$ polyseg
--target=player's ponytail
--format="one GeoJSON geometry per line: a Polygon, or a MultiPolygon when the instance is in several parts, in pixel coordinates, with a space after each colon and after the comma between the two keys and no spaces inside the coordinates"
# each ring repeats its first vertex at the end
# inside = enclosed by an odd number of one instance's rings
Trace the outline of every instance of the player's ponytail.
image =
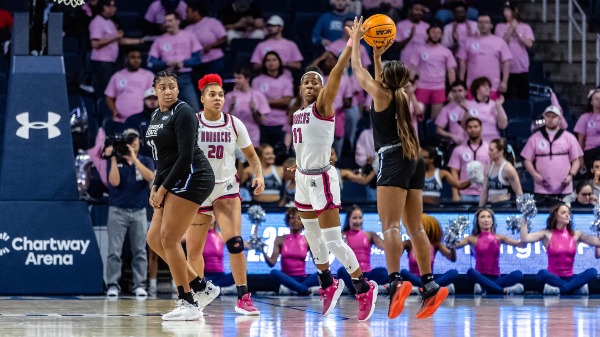
{"type": "Polygon", "coordinates": [[[409,72],[406,66],[401,61],[388,61],[383,66],[383,83],[389,87],[393,92],[396,104],[397,122],[397,126],[402,145],[403,154],[406,159],[413,160],[418,159],[420,145],[412,122],[412,118],[409,107],[409,103],[408,97],[403,88],[408,84],[409,78],[409,72]]]}

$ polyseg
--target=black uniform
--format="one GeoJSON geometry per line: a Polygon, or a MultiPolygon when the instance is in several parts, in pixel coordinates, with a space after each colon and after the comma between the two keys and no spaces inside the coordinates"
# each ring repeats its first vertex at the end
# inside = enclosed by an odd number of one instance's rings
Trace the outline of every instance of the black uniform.
{"type": "Polygon", "coordinates": [[[156,163],[157,173],[153,185],[165,187],[169,192],[198,204],[202,204],[211,193],[215,184],[215,179],[213,171],[207,159],[198,146],[198,120],[195,113],[187,103],[177,100],[168,111],[162,112],[157,109],[152,115],[146,135],[146,141],[152,149],[152,154],[156,163]]]}
{"type": "MultiPolygon", "coordinates": [[[[381,112],[376,112],[373,104],[370,115],[373,131],[375,149],[378,153],[380,162],[380,166],[377,178],[377,186],[390,186],[399,187],[405,189],[423,189],[426,169],[424,161],[421,156],[415,160],[411,160],[404,157],[401,145],[401,140],[398,131],[397,124],[396,103],[394,97],[389,106],[381,112]],[[383,151],[379,151],[383,147],[387,147],[394,146],[383,151]]],[[[411,128],[412,126],[411,121],[406,121],[411,128]]]]}

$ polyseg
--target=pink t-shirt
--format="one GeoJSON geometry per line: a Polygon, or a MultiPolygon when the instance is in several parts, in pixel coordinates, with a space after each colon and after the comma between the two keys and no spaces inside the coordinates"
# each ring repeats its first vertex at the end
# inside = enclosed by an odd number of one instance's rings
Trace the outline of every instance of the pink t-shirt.
{"type": "MultiPolygon", "coordinates": [[[[327,46],[326,50],[331,52],[338,57],[345,48],[348,40],[343,37],[334,41],[327,46]]],[[[361,63],[363,67],[371,66],[372,62],[368,54],[364,45],[360,44],[361,63]]]]}
{"type": "MultiPolygon", "coordinates": [[[[514,74],[525,73],[529,71],[529,56],[526,47],[520,42],[518,38],[513,35],[511,35],[508,42],[508,46],[514,58],[510,60],[510,73],[514,74]]],[[[523,38],[534,40],[534,36],[531,27],[527,24],[523,23],[519,23],[516,29],[516,33],[523,38]]],[[[501,23],[496,26],[494,34],[502,38],[509,28],[509,24],[505,23],[501,23]]]]}
{"type": "Polygon", "coordinates": [[[497,92],[501,81],[501,68],[503,62],[510,61],[513,57],[507,45],[503,39],[493,35],[486,36],[478,36],[467,40],[466,44],[461,46],[456,56],[459,59],[465,60],[467,64],[467,85],[470,86],[474,79],[484,76],[491,80],[491,89],[497,92]]]}
{"type": "Polygon", "coordinates": [[[256,147],[260,145],[260,126],[254,119],[249,105],[252,100],[255,104],[256,108],[261,115],[268,115],[271,111],[267,98],[260,92],[252,89],[246,92],[243,92],[236,89],[230,92],[225,95],[225,103],[223,108],[223,112],[229,113],[240,119],[246,127],[253,144],[256,147]],[[233,97],[235,97],[235,104],[233,110],[230,112],[231,102],[233,97]]]}
{"type": "MultiPolygon", "coordinates": [[[[150,50],[149,55],[165,62],[174,61],[183,61],[191,57],[192,53],[203,50],[201,45],[193,34],[184,30],[180,30],[174,35],[166,33],[157,38],[153,43],[150,50]]],[[[184,67],[178,70],[182,73],[191,71],[191,68],[184,67]]]]}
{"type": "MultiPolygon", "coordinates": [[[[90,40],[97,40],[113,38],[117,36],[117,28],[113,20],[104,18],[102,15],[96,15],[89,24],[90,40]]],[[[91,53],[90,60],[94,61],[109,62],[116,62],[119,52],[119,45],[118,41],[114,41],[98,49],[92,49],[91,53]]]]}
{"type": "Polygon", "coordinates": [[[373,130],[370,128],[362,131],[356,143],[355,160],[358,166],[366,166],[368,157],[377,158],[377,152],[375,151],[373,135],[373,130]]]}
{"type": "Polygon", "coordinates": [[[482,139],[487,142],[491,142],[492,140],[500,138],[500,132],[497,126],[497,117],[498,113],[495,101],[490,99],[487,103],[485,102],[478,102],[474,100],[467,100],[467,106],[469,110],[470,115],[476,117],[482,121],[482,139]]]}
{"type": "Polygon", "coordinates": [[[412,23],[410,20],[406,19],[406,20],[401,21],[396,24],[397,33],[395,41],[399,42],[407,39],[410,35],[412,27],[416,27],[415,32],[412,38],[408,44],[402,49],[400,56],[400,60],[407,64],[418,46],[419,47],[425,45],[427,38],[427,31],[429,24],[423,21],[421,21],[417,24],[412,23]]]}
{"type": "Polygon", "coordinates": [[[365,101],[365,92],[364,90],[358,81],[357,77],[353,75],[349,77],[349,81],[350,80],[353,92],[352,103],[351,103],[353,107],[357,107],[363,105],[365,101]]]}
{"type": "MultiPolygon", "coordinates": [[[[166,11],[159,0],[158,0],[151,3],[147,10],[146,15],[145,13],[144,19],[149,22],[159,24],[164,24],[166,11]]],[[[180,15],[182,21],[186,19],[186,13],[187,5],[184,1],[180,1],[175,11],[180,15]]]]}
{"type": "MultiPolygon", "coordinates": [[[[207,46],[226,36],[226,31],[222,23],[218,20],[211,17],[204,17],[203,19],[196,23],[186,27],[185,30],[193,34],[202,46],[207,46]]],[[[218,59],[224,56],[223,50],[220,48],[213,48],[202,55],[202,63],[210,62],[218,59]]]]}
{"type": "Polygon", "coordinates": [[[461,124],[465,111],[462,106],[455,102],[451,102],[443,107],[440,112],[435,121],[436,126],[446,129],[447,127],[447,131],[455,135],[461,135],[462,139],[461,144],[467,137],[467,135],[461,124]]]}
{"type": "Polygon", "coordinates": [[[581,115],[578,120],[574,128],[574,132],[585,135],[585,140],[584,149],[585,151],[596,148],[600,146],[600,114],[589,112],[581,115]]]}
{"type": "Polygon", "coordinates": [[[440,44],[433,45],[431,44],[425,44],[417,49],[412,55],[409,64],[417,68],[419,79],[416,87],[429,90],[438,90],[445,89],[445,82],[447,70],[458,67],[456,61],[450,50],[440,44]]]}
{"type": "MultiPolygon", "coordinates": [[[[265,74],[262,74],[253,79],[252,84],[253,89],[262,93],[268,100],[275,99],[279,99],[283,97],[293,97],[293,81],[287,76],[282,75],[276,78],[274,78],[265,74]]],[[[263,125],[268,126],[274,126],[285,125],[288,120],[286,109],[271,108],[271,113],[265,116],[263,125]]]]}
{"type": "Polygon", "coordinates": [[[421,115],[417,116],[415,115],[415,111],[414,106],[412,101],[409,101],[409,108],[411,115],[414,129],[415,129],[417,135],[418,137],[418,123],[423,121],[424,119],[425,106],[422,102],[418,102],[418,105],[420,109],[421,113],[421,115]]]}
{"type": "Polygon", "coordinates": [[[274,51],[278,53],[283,63],[292,62],[300,62],[304,59],[298,48],[295,42],[284,38],[280,39],[268,39],[264,41],[259,43],[254,50],[251,57],[251,63],[262,64],[263,59],[266,54],[271,51],[274,51]]]}
{"type": "Polygon", "coordinates": [[[125,68],[113,74],[104,92],[105,96],[115,98],[115,104],[120,116],[117,122],[124,122],[130,116],[142,112],[144,108],[143,100],[145,91],[152,87],[154,74],[146,69],[141,69],[131,72],[125,68]]]}
{"type": "MultiPolygon", "coordinates": [[[[483,140],[480,145],[472,144],[468,141],[456,147],[453,151],[448,164],[448,167],[460,170],[459,181],[465,181],[469,180],[467,172],[467,164],[474,160],[481,162],[484,167],[489,164],[490,160],[489,155],[489,144],[483,140]]],[[[473,184],[468,188],[460,191],[460,195],[480,195],[482,190],[482,185],[478,184],[473,184]]]]}
{"type": "Polygon", "coordinates": [[[479,35],[479,33],[476,22],[467,20],[467,21],[457,24],[458,40],[456,44],[453,38],[453,29],[454,23],[450,23],[444,26],[443,34],[441,43],[446,47],[455,50],[461,45],[464,45],[468,38],[470,37],[479,35]],[[470,36],[467,27],[469,25],[471,34],[470,36]]]}
{"type": "Polygon", "coordinates": [[[541,131],[536,131],[529,139],[521,152],[521,156],[530,161],[535,161],[535,167],[545,180],[540,184],[534,181],[534,192],[542,194],[568,194],[573,192],[573,183],[563,187],[562,182],[568,174],[571,167],[571,161],[583,156],[583,152],[578,143],[574,135],[566,131],[557,139],[551,136],[550,137],[553,141],[552,145],[542,134],[541,131]],[[550,156],[550,149],[552,146],[552,156],[550,156]]]}
{"type": "MultiPolygon", "coordinates": [[[[338,90],[338,94],[337,94],[333,104],[334,111],[338,111],[342,109],[344,104],[344,99],[351,99],[353,96],[353,87],[348,76],[344,74],[341,78],[340,83],[338,90]]],[[[324,76],[325,84],[328,80],[328,76],[324,76]]]]}

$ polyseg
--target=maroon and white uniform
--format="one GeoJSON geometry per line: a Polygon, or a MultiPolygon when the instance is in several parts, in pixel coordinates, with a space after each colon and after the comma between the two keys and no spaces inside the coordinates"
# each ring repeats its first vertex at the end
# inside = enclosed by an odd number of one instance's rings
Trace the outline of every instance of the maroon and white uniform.
{"type": "Polygon", "coordinates": [[[237,175],[235,150],[237,146],[241,149],[248,147],[252,144],[247,130],[243,123],[237,118],[231,115],[225,113],[221,113],[221,117],[215,121],[209,121],[204,118],[203,111],[198,114],[199,124],[198,145],[206,156],[215,174],[215,186],[213,191],[207,199],[202,204],[198,212],[205,214],[213,214],[213,203],[219,199],[230,198],[239,198],[239,178],[237,175]]]}
{"type": "Polygon", "coordinates": [[[299,110],[294,113],[292,131],[297,166],[296,175],[296,185],[295,204],[300,211],[314,211],[318,214],[325,210],[341,207],[339,177],[337,171],[330,165],[331,149],[333,143],[335,127],[334,117],[328,118],[321,117],[316,111],[316,102],[299,110]]]}

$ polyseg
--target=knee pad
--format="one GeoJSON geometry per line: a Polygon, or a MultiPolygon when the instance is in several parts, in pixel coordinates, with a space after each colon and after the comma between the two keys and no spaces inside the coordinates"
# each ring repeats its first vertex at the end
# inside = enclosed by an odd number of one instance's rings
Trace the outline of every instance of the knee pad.
{"type": "Polygon", "coordinates": [[[315,264],[323,264],[328,263],[329,251],[325,242],[322,237],[322,233],[319,224],[318,219],[301,219],[302,222],[305,229],[305,237],[310,247],[310,250],[314,260],[315,264]]]}
{"type": "Polygon", "coordinates": [[[332,228],[322,229],[322,234],[328,248],[343,265],[349,273],[353,273],[355,271],[359,268],[359,264],[356,257],[355,253],[351,249],[343,240],[341,235],[341,231],[339,227],[332,228]]]}
{"type": "Polygon", "coordinates": [[[235,236],[226,241],[226,246],[229,253],[234,254],[242,253],[244,251],[244,247],[243,238],[240,236],[235,236]]]}

